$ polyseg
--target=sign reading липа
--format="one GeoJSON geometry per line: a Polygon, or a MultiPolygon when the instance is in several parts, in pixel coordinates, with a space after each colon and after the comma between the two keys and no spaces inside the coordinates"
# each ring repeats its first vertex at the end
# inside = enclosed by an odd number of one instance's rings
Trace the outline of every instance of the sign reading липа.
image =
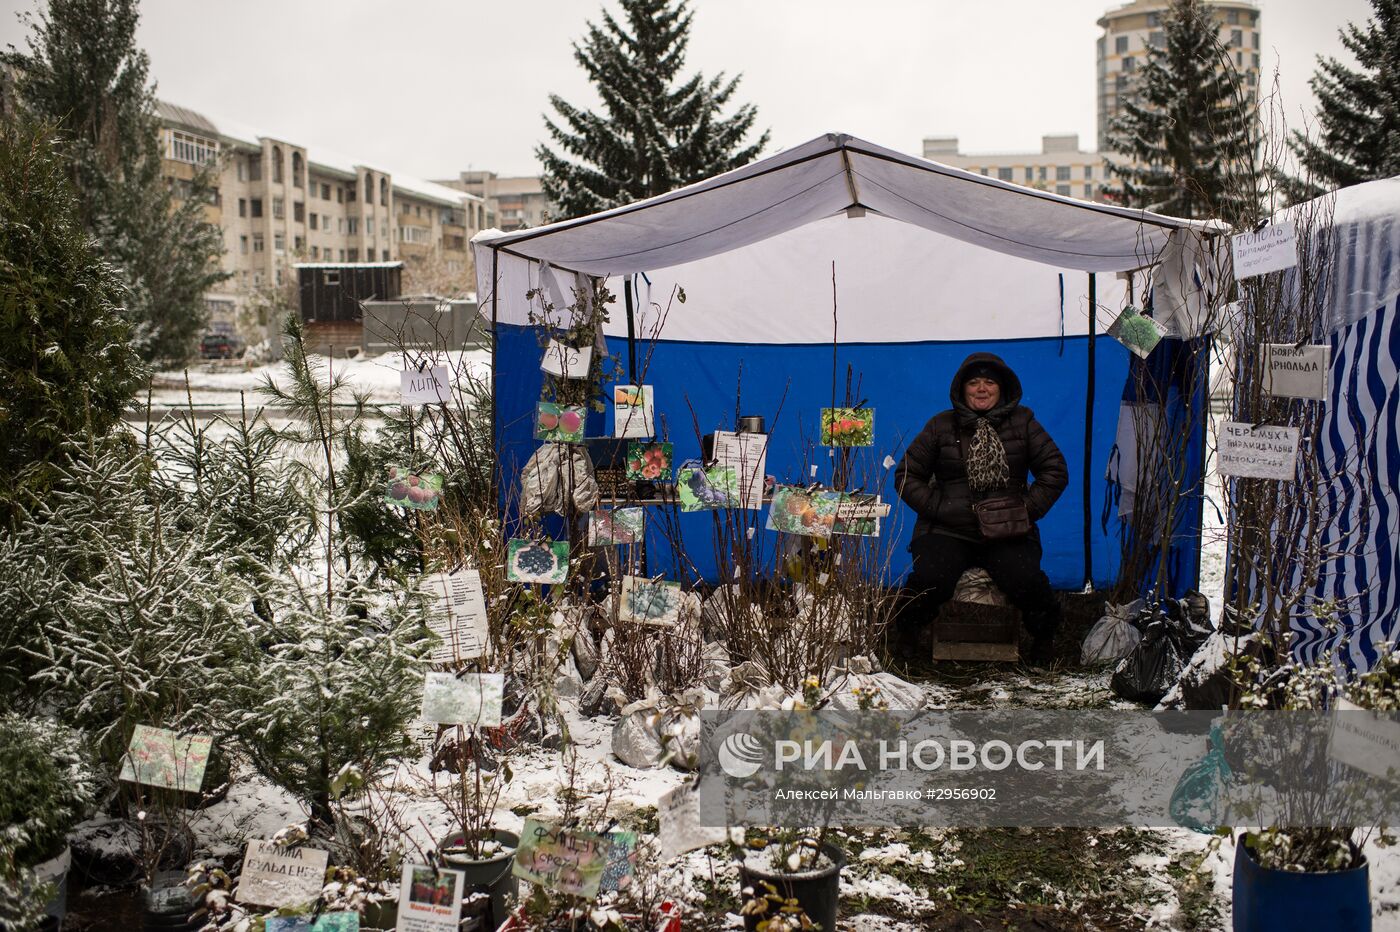
{"type": "Polygon", "coordinates": [[[1245,423],[1225,421],[1221,426],[1218,436],[1217,463],[1219,473],[1223,475],[1282,480],[1294,479],[1299,441],[1298,428],[1264,425],[1255,427],[1245,423]]]}

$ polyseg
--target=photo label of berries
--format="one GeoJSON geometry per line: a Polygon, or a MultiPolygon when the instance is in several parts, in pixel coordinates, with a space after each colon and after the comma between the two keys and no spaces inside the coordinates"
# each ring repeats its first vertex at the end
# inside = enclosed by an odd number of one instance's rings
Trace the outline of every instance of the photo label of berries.
{"type": "Polygon", "coordinates": [[[629,444],[626,473],[626,478],[630,480],[645,480],[649,481],[670,480],[671,474],[673,443],[667,442],[645,443],[633,442],[629,444]]]}
{"type": "Polygon", "coordinates": [[[861,447],[873,445],[873,424],[875,412],[873,408],[822,408],[821,413],[821,445],[828,446],[861,447]]]}
{"type": "Polygon", "coordinates": [[[535,439],[554,442],[583,443],[586,418],[586,409],[582,406],[562,406],[557,404],[540,402],[537,406],[535,433],[535,439]]]}
{"type": "Polygon", "coordinates": [[[508,542],[507,553],[507,580],[515,582],[542,584],[556,584],[566,581],[569,565],[569,545],[567,541],[538,541],[513,539],[508,542]]]}
{"type": "Polygon", "coordinates": [[[737,473],[733,466],[716,466],[709,469],[682,467],[677,474],[677,491],[682,511],[711,510],[738,507],[740,500],[737,473]]]}
{"type": "Polygon", "coordinates": [[[678,623],[681,594],[680,583],[625,575],[622,580],[621,601],[619,607],[619,619],[623,621],[665,627],[673,627],[678,623]]]}
{"type": "Polygon", "coordinates": [[[430,511],[435,510],[438,506],[444,481],[440,474],[415,474],[403,467],[391,466],[384,498],[387,503],[415,510],[430,511]]]}

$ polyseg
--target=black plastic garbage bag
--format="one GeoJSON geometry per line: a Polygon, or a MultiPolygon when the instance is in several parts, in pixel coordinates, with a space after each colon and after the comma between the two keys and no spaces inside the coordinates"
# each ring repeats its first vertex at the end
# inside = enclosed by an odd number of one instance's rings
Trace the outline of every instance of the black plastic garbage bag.
{"type": "Polygon", "coordinates": [[[1165,619],[1159,619],[1146,626],[1140,644],[1122,660],[1111,676],[1110,687],[1115,694],[1128,700],[1155,704],[1173,687],[1184,668],[1184,661],[1173,636],[1173,625],[1165,619]]]}

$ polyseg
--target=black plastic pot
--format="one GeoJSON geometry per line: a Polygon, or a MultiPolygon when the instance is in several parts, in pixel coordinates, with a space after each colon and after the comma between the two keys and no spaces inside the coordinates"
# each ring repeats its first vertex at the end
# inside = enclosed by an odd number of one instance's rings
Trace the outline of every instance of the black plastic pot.
{"type": "Polygon", "coordinates": [[[51,928],[56,929],[60,928],[67,913],[68,884],[71,862],[71,849],[67,845],[57,855],[34,866],[36,881],[40,884],[52,884],[55,888],[55,894],[46,906],[44,923],[51,923],[51,928]]]}
{"type": "MultiPolygon", "coordinates": [[[[503,831],[493,831],[493,838],[508,849],[502,853],[485,860],[473,860],[464,853],[450,850],[465,847],[465,839],[462,832],[455,832],[443,838],[438,847],[443,865],[451,869],[462,871],[465,876],[467,899],[474,893],[484,893],[489,895],[489,909],[485,911],[483,928],[494,931],[505,921],[518,898],[518,880],[512,873],[514,854],[520,840],[517,835],[503,831]]],[[[482,911],[465,902],[463,918],[476,918],[482,911]]]]}
{"type": "Polygon", "coordinates": [[[143,932],[194,932],[205,924],[205,919],[192,917],[198,906],[185,882],[186,876],[183,871],[162,871],[156,875],[152,883],[143,893],[143,932]]]}
{"type": "MultiPolygon", "coordinates": [[[[764,882],[771,883],[782,897],[795,899],[812,922],[819,924],[823,932],[834,932],[838,913],[840,873],[845,864],[845,853],[830,843],[823,845],[821,850],[832,863],[829,867],[795,875],[751,868],[747,862],[741,862],[739,868],[740,888],[752,887],[756,896],[761,896],[767,892],[764,882]]],[[[745,915],[745,927],[748,932],[756,932],[758,924],[765,916],[745,915]]]]}
{"type": "Polygon", "coordinates": [[[360,920],[360,929],[365,930],[393,930],[397,926],[398,902],[394,900],[383,900],[367,903],[362,912],[360,920]]]}

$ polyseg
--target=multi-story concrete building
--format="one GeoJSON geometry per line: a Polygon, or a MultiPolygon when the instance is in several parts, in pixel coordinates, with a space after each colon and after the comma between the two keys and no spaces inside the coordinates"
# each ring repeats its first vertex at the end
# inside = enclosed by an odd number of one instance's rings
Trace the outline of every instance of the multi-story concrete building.
{"type": "Polygon", "coordinates": [[[493,225],[506,232],[538,226],[550,221],[551,205],[543,191],[540,176],[501,177],[490,171],[463,171],[456,179],[442,180],[437,183],[467,192],[486,200],[490,214],[494,215],[493,225]]]}
{"type": "MultiPolygon", "coordinates": [[[[225,244],[224,267],[232,276],[206,298],[213,323],[235,320],[260,290],[292,283],[291,263],[304,261],[344,263],[404,261],[408,277],[430,265],[437,281],[459,284],[461,292],[470,289],[475,277],[468,243],[475,233],[489,225],[486,200],[473,194],[359,162],[290,140],[271,137],[228,121],[215,122],[202,114],[162,102],[158,107],[162,127],[166,174],[178,185],[203,165],[215,165],[216,190],[208,211],[210,221],[222,229],[225,244]]],[[[271,328],[275,321],[256,322],[271,328]]]]}
{"type": "Polygon", "coordinates": [[[1078,134],[1043,135],[1041,152],[1035,153],[1000,153],[966,154],[959,151],[957,136],[931,137],[923,139],[923,157],[931,160],[1021,185],[1088,200],[1099,200],[1105,176],[1100,154],[1080,149],[1078,134]]]}
{"type": "MultiPolygon", "coordinates": [[[[1165,0],[1135,0],[1106,13],[1097,23],[1104,31],[1097,44],[1097,103],[1098,149],[1107,150],[1106,136],[1110,123],[1119,112],[1123,98],[1131,92],[1133,72],[1145,62],[1148,48],[1161,45],[1166,41],[1160,22],[1169,4],[1165,0]]],[[[1260,15],[1257,5],[1239,0],[1212,0],[1210,6],[1220,31],[1220,42],[1229,50],[1234,66],[1244,79],[1246,93],[1251,101],[1257,98],[1261,69],[1260,15]]]]}

